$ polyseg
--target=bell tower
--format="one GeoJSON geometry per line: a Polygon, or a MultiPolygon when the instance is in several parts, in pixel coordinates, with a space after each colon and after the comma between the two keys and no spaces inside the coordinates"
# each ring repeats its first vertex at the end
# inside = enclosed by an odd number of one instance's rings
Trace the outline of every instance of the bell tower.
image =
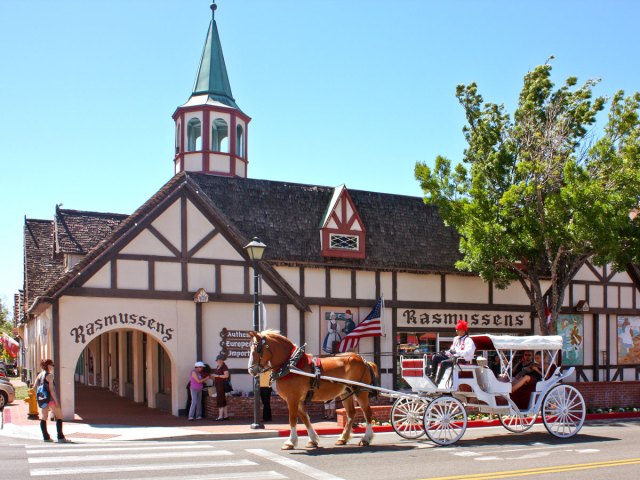
{"type": "Polygon", "coordinates": [[[247,147],[248,125],[251,119],[240,110],[233,97],[228,77],[215,17],[217,6],[214,0],[211,6],[212,16],[192,94],[186,103],[178,107],[173,115],[175,123],[175,142],[174,173],[187,171],[246,178],[248,161],[247,147]]]}

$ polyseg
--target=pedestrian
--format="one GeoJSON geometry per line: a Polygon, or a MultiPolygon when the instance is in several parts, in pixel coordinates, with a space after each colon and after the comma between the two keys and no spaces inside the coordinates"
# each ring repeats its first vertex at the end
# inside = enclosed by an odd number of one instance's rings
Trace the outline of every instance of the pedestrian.
{"type": "Polygon", "coordinates": [[[268,422],[272,420],[271,406],[270,404],[272,393],[271,381],[270,376],[270,372],[263,372],[260,376],[259,380],[260,382],[260,394],[261,400],[263,407],[263,421],[268,422]]]}
{"type": "Polygon", "coordinates": [[[189,411],[188,420],[192,421],[194,419],[198,420],[202,419],[202,395],[204,384],[209,377],[203,371],[205,364],[199,360],[195,364],[190,376],[190,383],[191,403],[189,411]]]}
{"type": "Polygon", "coordinates": [[[217,367],[212,375],[211,375],[214,381],[216,392],[216,405],[219,410],[217,421],[222,421],[229,420],[226,397],[225,385],[225,381],[230,381],[230,373],[228,367],[224,361],[226,357],[222,354],[219,354],[216,358],[217,367]]]}
{"type": "Polygon", "coordinates": [[[324,403],[324,412],[323,419],[332,420],[335,418],[336,410],[336,405],[335,399],[330,400],[324,403]]]}
{"type": "Polygon", "coordinates": [[[40,407],[40,427],[43,437],[44,442],[53,442],[48,432],[47,425],[47,420],[51,412],[55,418],[58,443],[70,443],[65,437],[63,433],[63,423],[62,418],[61,405],[55,382],[53,373],[55,365],[51,359],[45,359],[41,361],[41,372],[36,378],[33,389],[37,392],[41,384],[48,393],[48,399],[38,402],[40,407]]]}

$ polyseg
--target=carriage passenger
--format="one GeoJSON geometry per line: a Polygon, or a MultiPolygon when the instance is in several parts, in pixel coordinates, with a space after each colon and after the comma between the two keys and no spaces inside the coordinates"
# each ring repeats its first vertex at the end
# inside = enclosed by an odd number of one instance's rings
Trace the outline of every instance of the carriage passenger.
{"type": "Polygon", "coordinates": [[[532,361],[531,358],[532,352],[528,351],[523,353],[523,360],[521,365],[514,377],[512,383],[512,392],[516,391],[525,385],[534,384],[541,380],[542,380],[541,352],[536,352],[532,361]]]}
{"type": "Polygon", "coordinates": [[[439,353],[433,356],[430,375],[433,378],[435,374],[435,384],[438,385],[442,379],[446,370],[452,367],[454,359],[458,359],[458,363],[469,363],[474,359],[475,345],[473,341],[469,336],[468,331],[468,325],[466,321],[461,320],[456,325],[456,336],[450,349],[439,353]]]}

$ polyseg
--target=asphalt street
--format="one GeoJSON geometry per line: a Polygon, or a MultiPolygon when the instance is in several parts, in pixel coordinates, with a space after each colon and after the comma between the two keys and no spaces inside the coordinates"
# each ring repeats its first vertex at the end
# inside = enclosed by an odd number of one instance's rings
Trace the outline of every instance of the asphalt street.
{"type": "MultiPolygon", "coordinates": [[[[37,441],[0,437],[0,468],[4,478],[14,480],[40,477],[81,480],[121,480],[133,478],[158,480],[181,479],[205,480],[210,479],[291,479],[344,480],[381,479],[408,480],[441,478],[473,480],[506,478],[583,479],[598,479],[614,477],[618,480],[636,479],[640,461],[640,422],[624,422],[616,423],[593,423],[585,426],[577,437],[567,440],[559,440],[549,435],[541,424],[522,435],[510,434],[501,427],[469,429],[455,446],[438,447],[427,440],[407,441],[394,434],[377,434],[371,447],[363,448],[357,446],[357,438],[347,447],[334,447],[335,437],[322,437],[321,448],[313,450],[299,449],[291,451],[279,450],[284,438],[273,438],[226,441],[146,441],[77,443],[68,445],[47,444],[37,441]]],[[[300,437],[300,446],[304,445],[307,437],[300,437]]]]}

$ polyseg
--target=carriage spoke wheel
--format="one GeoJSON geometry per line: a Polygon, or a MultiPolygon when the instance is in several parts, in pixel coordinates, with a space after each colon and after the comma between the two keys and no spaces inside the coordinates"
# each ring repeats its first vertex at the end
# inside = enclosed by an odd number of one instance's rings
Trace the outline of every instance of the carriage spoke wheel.
{"type": "Polygon", "coordinates": [[[423,418],[427,402],[421,399],[402,397],[395,401],[391,410],[391,421],[394,431],[400,436],[407,439],[416,439],[424,435],[423,418]]]}
{"type": "Polygon", "coordinates": [[[535,423],[538,414],[529,414],[517,413],[519,414],[508,415],[504,415],[500,414],[499,417],[500,422],[504,428],[513,433],[522,433],[530,429],[535,423]]]}
{"type": "Polygon", "coordinates": [[[424,428],[427,435],[434,443],[441,445],[449,445],[454,443],[460,439],[466,430],[467,422],[467,415],[463,405],[460,401],[452,397],[447,396],[443,396],[434,400],[426,407],[423,420],[424,428]]]}
{"type": "Polygon", "coordinates": [[[560,438],[568,438],[578,433],[584,422],[586,414],[586,409],[584,399],[578,390],[572,386],[559,384],[552,388],[547,394],[544,399],[542,407],[543,422],[547,430],[553,435],[560,438]]]}

